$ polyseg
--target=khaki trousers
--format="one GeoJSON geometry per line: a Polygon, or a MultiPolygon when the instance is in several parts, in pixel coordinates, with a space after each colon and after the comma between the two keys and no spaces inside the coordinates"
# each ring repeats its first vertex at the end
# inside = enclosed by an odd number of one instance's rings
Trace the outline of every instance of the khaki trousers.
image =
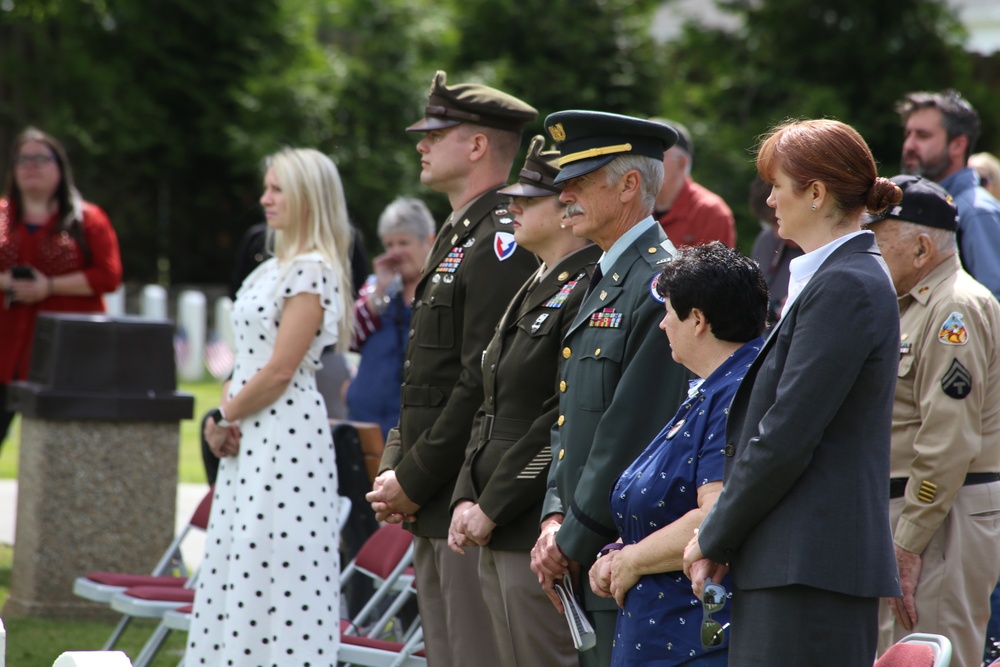
{"type": "Polygon", "coordinates": [[[541,588],[536,576],[530,569],[530,555],[529,551],[495,550],[486,547],[479,550],[479,576],[492,623],[494,635],[502,667],[579,667],[578,654],[573,645],[566,618],[557,611],[541,588]]]}
{"type": "Polygon", "coordinates": [[[456,554],[448,548],[446,539],[415,537],[414,563],[417,586],[417,597],[429,667],[500,667],[498,652],[494,644],[489,614],[483,599],[478,573],[479,548],[465,548],[466,556],[456,554]]]}
{"type": "MultiPolygon", "coordinates": [[[[1000,573],[1000,481],[983,484],[962,487],[948,515],[928,544],[922,556],[922,568],[915,596],[918,620],[912,632],[938,633],[949,638],[953,647],[952,667],[977,667],[981,664],[986,628],[990,615],[990,596],[1000,573]]],[[[885,600],[880,602],[880,623],[879,654],[908,633],[895,619],[885,600]]],[[[895,527],[903,508],[904,498],[890,500],[890,520],[895,527]]]]}

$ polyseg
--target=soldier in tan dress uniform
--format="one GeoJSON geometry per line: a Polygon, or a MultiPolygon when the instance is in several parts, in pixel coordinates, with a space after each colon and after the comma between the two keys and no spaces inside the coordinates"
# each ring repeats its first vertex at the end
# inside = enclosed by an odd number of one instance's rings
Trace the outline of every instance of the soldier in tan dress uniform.
{"type": "Polygon", "coordinates": [[[475,415],[483,400],[481,358],[508,303],[539,263],[531,253],[518,247],[513,232],[513,218],[507,209],[508,197],[496,192],[505,187],[519,144],[523,125],[538,116],[535,108],[499,90],[476,84],[447,85],[445,72],[436,73],[423,119],[406,129],[424,134],[416,147],[421,156],[421,182],[449,197],[453,211],[439,232],[416,290],[403,377],[400,426],[389,433],[379,475],[368,498],[379,519],[402,521],[415,533],[415,563],[418,597],[429,664],[437,667],[499,664],[473,558],[459,556],[446,547],[455,479],[462,466],[475,415]]]}
{"type": "Polygon", "coordinates": [[[952,666],[979,667],[990,609],[989,598],[1000,569],[1000,305],[990,292],[962,269],[956,251],[957,211],[945,189],[920,176],[899,176],[892,179],[904,192],[902,203],[890,208],[885,219],[871,224],[899,296],[901,324],[900,360],[893,412],[891,450],[890,512],[903,597],[882,600],[880,612],[880,653],[911,631],[936,633],[948,636],[954,647],[952,666]]]}

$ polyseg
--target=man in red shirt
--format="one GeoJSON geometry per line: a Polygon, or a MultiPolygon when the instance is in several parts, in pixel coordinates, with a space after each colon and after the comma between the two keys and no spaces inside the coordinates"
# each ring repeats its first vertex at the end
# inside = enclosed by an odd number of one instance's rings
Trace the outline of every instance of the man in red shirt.
{"type": "Polygon", "coordinates": [[[673,127],[679,134],[679,141],[664,155],[664,181],[655,203],[654,216],[675,246],[688,246],[704,244],[717,240],[731,248],[735,248],[736,234],[733,213],[722,198],[692,180],[690,174],[693,161],[693,146],[688,128],[674,121],[660,118],[654,118],[650,120],[673,127]]]}

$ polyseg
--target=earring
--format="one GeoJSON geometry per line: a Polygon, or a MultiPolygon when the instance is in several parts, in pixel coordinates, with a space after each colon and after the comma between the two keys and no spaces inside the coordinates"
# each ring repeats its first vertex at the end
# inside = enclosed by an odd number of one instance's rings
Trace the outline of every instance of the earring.
{"type": "Polygon", "coordinates": [[[566,225],[564,224],[560,224],[560,228],[562,229],[566,229],[566,225]]]}
{"type": "Polygon", "coordinates": [[[817,211],[817,208],[815,204],[814,203],[811,207],[811,209],[815,211],[816,209],[817,211]]]}

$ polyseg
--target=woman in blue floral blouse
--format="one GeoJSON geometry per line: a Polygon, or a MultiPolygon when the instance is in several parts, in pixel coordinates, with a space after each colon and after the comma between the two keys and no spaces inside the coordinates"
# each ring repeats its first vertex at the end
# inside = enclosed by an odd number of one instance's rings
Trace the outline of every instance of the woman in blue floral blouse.
{"type": "MultiPolygon", "coordinates": [[[[621,475],[610,494],[611,507],[621,539],[607,546],[590,571],[591,587],[597,595],[615,598],[620,608],[614,641],[612,666],[637,665],[708,667],[726,664],[727,641],[705,650],[701,639],[702,608],[682,570],[683,550],[722,489],[726,420],[729,406],[744,373],[761,347],[768,304],[767,288],[757,264],[717,242],[707,245],[682,248],[657,279],[656,291],[665,301],[665,315],[659,326],[669,338],[673,358],[697,375],[685,402],[647,448],[621,475]]],[[[728,605],[712,619],[723,624],[728,623],[728,605]]],[[[729,588],[728,576],[720,583],[729,588]]]]}

